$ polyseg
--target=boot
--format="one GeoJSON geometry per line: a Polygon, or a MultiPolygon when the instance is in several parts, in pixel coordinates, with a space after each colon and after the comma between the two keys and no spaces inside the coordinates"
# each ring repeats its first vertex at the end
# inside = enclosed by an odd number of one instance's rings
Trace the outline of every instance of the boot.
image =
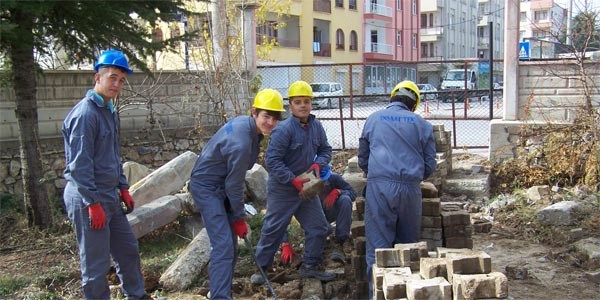
{"type": "Polygon", "coordinates": [[[317,265],[311,265],[303,264],[301,268],[300,269],[300,276],[303,278],[314,278],[325,282],[334,280],[337,276],[333,273],[324,271],[321,266],[317,265]]]}

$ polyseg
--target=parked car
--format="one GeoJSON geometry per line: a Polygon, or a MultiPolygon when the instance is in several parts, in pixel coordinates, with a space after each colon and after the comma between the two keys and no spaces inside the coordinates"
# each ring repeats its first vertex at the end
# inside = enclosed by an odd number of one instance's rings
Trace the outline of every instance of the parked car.
{"type": "Polygon", "coordinates": [[[312,102],[313,108],[335,108],[339,107],[339,99],[343,94],[343,90],[341,84],[336,82],[316,82],[310,84],[312,89],[314,98],[312,102]]]}
{"type": "Polygon", "coordinates": [[[429,84],[417,84],[417,88],[418,87],[421,94],[422,99],[427,100],[432,100],[437,99],[439,95],[438,96],[437,90],[433,85],[429,84]]]}

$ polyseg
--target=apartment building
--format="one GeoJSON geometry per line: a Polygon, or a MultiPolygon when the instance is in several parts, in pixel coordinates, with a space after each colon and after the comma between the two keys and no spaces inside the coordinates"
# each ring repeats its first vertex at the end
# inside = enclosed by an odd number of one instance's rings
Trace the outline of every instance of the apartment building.
{"type": "Polygon", "coordinates": [[[492,42],[493,50],[492,55],[494,59],[500,59],[503,57],[504,39],[504,0],[478,0],[478,12],[477,35],[477,58],[482,59],[490,59],[490,28],[492,31],[492,42]]]}
{"type": "Polygon", "coordinates": [[[521,0],[520,5],[520,40],[525,41],[529,41],[530,45],[530,58],[555,58],[556,46],[558,44],[560,35],[562,34],[562,30],[566,28],[566,23],[567,11],[552,0],[521,0]]]}

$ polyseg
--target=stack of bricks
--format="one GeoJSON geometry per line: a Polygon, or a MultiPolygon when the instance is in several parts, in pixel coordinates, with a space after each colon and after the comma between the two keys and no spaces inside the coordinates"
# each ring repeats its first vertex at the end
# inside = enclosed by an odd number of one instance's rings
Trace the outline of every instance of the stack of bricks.
{"type": "Polygon", "coordinates": [[[438,198],[438,190],[430,183],[424,182],[421,184],[422,200],[421,234],[421,240],[426,242],[429,250],[433,250],[439,247],[443,246],[442,230],[442,218],[440,214],[441,213],[440,198],[438,198]]]}
{"type": "Polygon", "coordinates": [[[373,268],[373,299],[441,299],[445,300],[505,298],[508,296],[508,281],[506,276],[499,272],[491,272],[491,257],[483,251],[473,251],[469,249],[453,249],[438,247],[433,257],[429,257],[425,242],[409,244],[396,244],[394,248],[376,250],[376,262],[373,268]]]}
{"type": "Polygon", "coordinates": [[[354,276],[355,283],[354,284],[355,288],[352,297],[354,299],[363,299],[368,298],[369,285],[366,271],[367,267],[366,264],[366,246],[364,222],[365,198],[361,196],[356,198],[354,204],[355,206],[353,212],[353,221],[351,227],[351,234],[354,247],[351,256],[351,262],[352,272],[354,276]]]}
{"type": "Polygon", "coordinates": [[[451,203],[447,203],[441,202],[441,212],[443,231],[444,247],[451,248],[467,248],[471,249],[473,246],[473,238],[472,240],[473,227],[471,224],[470,214],[458,205],[451,203]]]}
{"type": "Polygon", "coordinates": [[[444,131],[444,125],[433,125],[433,133],[436,145],[436,156],[437,166],[435,171],[426,181],[434,184],[438,189],[442,189],[448,174],[452,169],[452,156],[451,133],[450,131],[444,131]]]}

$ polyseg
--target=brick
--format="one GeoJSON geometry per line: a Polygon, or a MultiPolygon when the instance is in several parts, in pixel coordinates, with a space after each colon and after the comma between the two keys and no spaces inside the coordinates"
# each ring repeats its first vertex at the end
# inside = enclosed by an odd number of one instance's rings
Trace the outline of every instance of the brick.
{"type": "Polygon", "coordinates": [[[362,255],[357,255],[355,251],[353,251],[351,257],[351,262],[352,268],[355,278],[356,281],[365,281],[367,280],[366,269],[366,256],[362,255]]]}
{"type": "Polygon", "coordinates": [[[352,237],[356,237],[365,236],[365,226],[364,221],[353,221],[351,225],[351,231],[352,237]]]}
{"type": "Polygon", "coordinates": [[[407,249],[383,248],[379,248],[375,250],[375,264],[379,267],[399,267],[404,266],[400,258],[407,255],[401,255],[401,252],[404,251],[409,253],[411,251],[407,249]]]}
{"type": "Polygon", "coordinates": [[[460,211],[443,211],[440,213],[442,217],[442,222],[444,227],[448,226],[459,225],[469,225],[471,224],[470,217],[469,213],[467,211],[463,210],[458,210],[460,211]]]}
{"type": "Polygon", "coordinates": [[[366,253],[366,238],[364,237],[358,237],[353,239],[354,246],[354,250],[355,250],[357,255],[365,255],[366,253]]]}
{"type": "Polygon", "coordinates": [[[448,281],[444,278],[440,277],[435,277],[437,278],[418,280],[412,280],[407,282],[406,287],[407,298],[410,300],[434,299],[452,300],[452,287],[448,281]]]}
{"type": "Polygon", "coordinates": [[[443,227],[443,233],[444,237],[471,237],[473,232],[473,227],[469,225],[455,225],[453,226],[447,226],[443,227]]]}
{"type": "MultiPolygon", "coordinates": [[[[431,239],[426,239],[422,238],[421,240],[427,243],[427,247],[429,251],[434,251],[433,253],[435,253],[435,251],[434,250],[438,248],[443,246],[443,240],[441,239],[435,239],[437,240],[431,239]]],[[[429,257],[433,257],[430,253],[429,257]]]]}
{"type": "Polygon", "coordinates": [[[492,226],[491,222],[490,222],[486,220],[475,220],[472,225],[475,233],[489,233],[491,230],[492,226]]]}
{"type": "Polygon", "coordinates": [[[420,187],[421,185],[422,198],[437,198],[438,196],[438,190],[435,186],[435,185],[429,182],[421,182],[420,187]]]}
{"type": "Polygon", "coordinates": [[[429,279],[437,277],[442,277],[447,279],[447,270],[446,263],[447,263],[445,258],[421,258],[420,263],[420,273],[421,277],[425,279],[429,279]]]}
{"type": "Polygon", "coordinates": [[[457,253],[468,254],[473,252],[473,250],[465,248],[454,248],[438,247],[436,250],[437,254],[436,258],[444,258],[450,253],[457,253]]]}
{"type": "Polygon", "coordinates": [[[422,201],[422,215],[425,216],[439,216],[441,211],[440,208],[440,198],[423,198],[422,201]]]}
{"type": "Polygon", "coordinates": [[[421,228],[421,239],[436,240],[442,240],[443,235],[443,231],[442,228],[421,228]]]}
{"type": "Polygon", "coordinates": [[[442,218],[439,216],[422,216],[421,221],[421,231],[423,231],[423,228],[442,228],[442,218]]]}
{"type": "Polygon", "coordinates": [[[418,274],[403,274],[385,273],[383,277],[383,284],[382,289],[384,293],[385,299],[392,299],[405,298],[407,295],[407,283],[411,281],[420,281],[421,279],[418,274]]]}
{"type": "Polygon", "coordinates": [[[508,279],[503,273],[497,272],[493,272],[488,274],[481,274],[471,275],[455,274],[453,278],[453,288],[454,300],[491,298],[506,298],[508,295],[508,279]]]}
{"type": "Polygon", "coordinates": [[[401,250],[400,255],[400,266],[405,267],[410,267],[414,271],[418,271],[420,267],[420,257],[428,257],[428,248],[427,243],[422,241],[422,242],[413,243],[397,244],[393,248],[401,250]]]}
{"type": "Polygon", "coordinates": [[[383,287],[383,278],[384,274],[388,273],[392,273],[398,275],[409,275],[413,273],[409,267],[381,268],[374,265],[372,267],[372,281],[375,289],[382,289],[383,287]]]}
{"type": "Polygon", "coordinates": [[[491,257],[486,253],[482,251],[473,251],[470,253],[449,253],[446,255],[447,265],[448,281],[453,282],[452,278],[454,274],[487,274],[491,272],[491,257]]]}
{"type": "Polygon", "coordinates": [[[448,248],[465,248],[472,249],[473,247],[473,242],[472,238],[464,237],[449,237],[444,239],[444,246],[448,248]]]}

